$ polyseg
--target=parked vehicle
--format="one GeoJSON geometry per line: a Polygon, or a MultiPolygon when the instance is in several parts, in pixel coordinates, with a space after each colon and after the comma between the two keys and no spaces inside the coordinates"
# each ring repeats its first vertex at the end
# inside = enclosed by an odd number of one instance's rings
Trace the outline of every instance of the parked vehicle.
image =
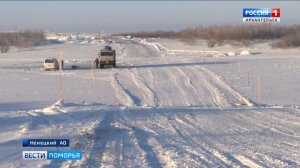
{"type": "Polygon", "coordinates": [[[58,70],[59,68],[59,63],[57,59],[56,58],[53,58],[49,59],[45,59],[43,64],[44,66],[44,70],[58,70]]]}
{"type": "Polygon", "coordinates": [[[99,59],[98,57],[100,68],[103,68],[105,64],[106,65],[112,65],[115,69],[116,67],[116,51],[111,49],[113,48],[110,46],[105,46],[104,49],[100,50],[99,54],[98,52],[99,59]]]}

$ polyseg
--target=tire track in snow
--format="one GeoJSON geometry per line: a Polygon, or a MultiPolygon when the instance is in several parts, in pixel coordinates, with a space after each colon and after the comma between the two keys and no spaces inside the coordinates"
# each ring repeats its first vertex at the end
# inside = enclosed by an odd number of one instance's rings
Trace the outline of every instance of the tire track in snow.
{"type": "Polygon", "coordinates": [[[185,78],[185,84],[189,87],[195,92],[197,93],[197,90],[193,84],[191,79],[186,72],[185,72],[181,69],[177,67],[176,66],[177,71],[182,74],[185,78]]]}
{"type": "Polygon", "coordinates": [[[175,147],[177,152],[176,153],[171,159],[177,160],[176,165],[182,165],[182,163],[186,163],[184,165],[188,167],[212,167],[216,166],[216,162],[218,162],[217,166],[218,165],[223,165],[223,166],[227,165],[221,162],[211,158],[213,158],[213,156],[208,151],[200,146],[194,146],[194,140],[189,136],[187,137],[184,131],[177,126],[176,123],[177,121],[186,126],[191,127],[195,127],[192,125],[189,124],[191,123],[186,123],[175,115],[174,116],[172,112],[168,114],[164,114],[163,116],[165,116],[169,125],[171,125],[171,127],[177,135],[175,136],[180,138],[184,141],[179,141],[182,142],[178,144],[178,139],[176,138],[176,141],[172,141],[168,140],[165,142],[161,142],[163,148],[160,150],[165,150],[170,146],[175,147]],[[196,150],[200,148],[200,151],[196,150]]]}
{"type": "MultiPolygon", "coordinates": [[[[267,166],[274,167],[280,167],[293,166],[298,165],[297,163],[292,160],[290,160],[286,158],[275,157],[272,155],[268,156],[268,155],[263,149],[262,151],[259,149],[255,148],[256,144],[251,144],[246,143],[243,145],[243,149],[248,149],[245,151],[238,149],[238,152],[236,152],[235,141],[228,143],[228,141],[223,141],[225,142],[220,141],[222,142],[218,142],[222,146],[218,147],[223,150],[232,151],[230,152],[225,152],[224,154],[230,153],[230,157],[228,158],[232,158],[239,159],[238,156],[242,156],[241,158],[246,158],[246,159],[239,161],[242,163],[246,165],[248,165],[247,161],[244,163],[244,160],[249,160],[262,167],[269,167],[267,166]]],[[[244,116],[248,118],[238,118],[234,117],[234,119],[238,119],[241,121],[232,121],[235,122],[233,124],[229,124],[229,127],[227,126],[223,128],[229,131],[233,130],[234,132],[236,130],[238,134],[241,134],[237,136],[249,136],[247,135],[250,130],[247,129],[254,127],[252,128],[257,131],[257,126],[261,128],[255,121],[257,120],[249,116],[249,114],[245,113],[240,113],[244,116]],[[241,129],[240,128],[244,129],[243,127],[244,125],[248,125],[245,130],[245,135],[238,130],[234,129],[237,128],[241,129]],[[248,121],[254,121],[250,123],[254,125],[249,125],[248,121]]],[[[196,123],[195,128],[196,128],[200,127],[201,129],[205,129],[206,128],[201,128],[201,121],[203,120],[198,120],[194,118],[196,117],[192,117],[187,120],[187,121],[191,123],[196,123]]],[[[218,139],[218,136],[214,137],[214,136],[211,138],[204,141],[210,142],[215,140],[218,139]]],[[[226,120],[222,122],[228,123],[233,122],[230,120],[226,121],[227,117],[223,117],[222,120],[226,120]]],[[[274,148],[274,147],[271,142],[270,147],[274,148]]],[[[262,116],[258,118],[269,118],[267,117],[262,117],[262,116]]],[[[185,117],[181,119],[184,120],[185,117]]],[[[267,139],[263,139],[263,141],[265,140],[267,139]]],[[[213,135],[212,133],[210,136],[213,135]]]]}
{"type": "MultiPolygon", "coordinates": [[[[173,86],[176,87],[180,94],[183,99],[184,103],[184,105],[189,106],[193,104],[191,98],[190,100],[190,95],[186,94],[189,92],[185,92],[185,91],[178,81],[182,81],[175,75],[174,74],[175,72],[170,71],[172,70],[165,70],[167,71],[170,78],[170,81],[173,86]]],[[[223,107],[229,105],[230,105],[227,100],[222,97],[222,92],[220,91],[215,87],[213,87],[207,80],[203,82],[203,83],[209,91],[211,93],[214,104],[218,107],[223,107]]],[[[185,82],[185,86],[191,87],[194,92],[197,93],[195,90],[196,88],[191,84],[191,80],[186,79],[185,82]]],[[[175,67],[176,71],[178,71],[182,76],[187,77],[178,67],[175,67]]],[[[154,50],[151,48],[151,49],[145,46],[145,44],[141,43],[136,43],[150,50],[154,50]]],[[[155,52],[156,52],[156,50],[152,51],[155,52]]]]}
{"type": "Polygon", "coordinates": [[[197,97],[199,102],[201,103],[199,104],[197,103],[193,105],[202,105],[206,106],[207,104],[204,103],[203,98],[201,98],[201,96],[199,94],[199,90],[197,90],[195,84],[194,86],[193,81],[189,75],[180,68],[176,67],[175,67],[179,73],[183,75],[185,79],[185,83],[187,87],[191,88],[194,94],[196,94],[197,97]]]}
{"type": "Polygon", "coordinates": [[[215,83],[212,83],[210,79],[201,71],[194,70],[196,69],[192,67],[191,66],[190,71],[194,72],[196,72],[191,74],[196,76],[192,78],[182,70],[181,69],[176,67],[177,71],[183,76],[185,80],[185,84],[192,88],[197,94],[198,98],[201,101],[199,102],[203,102],[203,105],[208,105],[211,103],[217,107],[223,107],[228,106],[230,105],[227,100],[228,99],[224,99],[224,98],[221,91],[215,86],[215,83]],[[206,94],[209,94],[211,97],[211,101],[213,102],[204,103],[205,102],[204,99],[207,99],[206,94]],[[198,92],[201,90],[207,90],[207,93],[203,93],[203,95],[199,95],[198,92]],[[194,79],[195,82],[199,82],[199,84],[197,85],[192,84],[194,79]]]}
{"type": "MultiPolygon", "coordinates": [[[[214,155],[228,164],[232,167],[238,167],[242,166],[247,165],[238,159],[235,155],[240,156],[240,153],[239,155],[235,154],[232,150],[222,147],[221,148],[214,145],[211,144],[213,144],[210,139],[208,139],[205,137],[201,138],[202,143],[199,143],[199,140],[194,142],[202,146],[212,153],[214,155]]],[[[186,117],[181,117],[180,120],[179,124],[178,122],[179,128],[179,129],[185,132],[186,128],[182,128],[187,126],[185,125],[187,124],[183,124],[183,122],[188,123],[188,125],[191,125],[191,123],[195,123],[193,127],[188,127],[191,128],[193,130],[205,129],[206,128],[202,128],[200,123],[203,123],[200,121],[194,119],[196,118],[191,116],[192,118],[191,117],[189,121],[186,117]],[[184,127],[179,127],[182,126],[184,127]]],[[[177,115],[174,117],[177,118],[178,118],[177,115]]],[[[191,115],[183,115],[185,116],[189,116],[191,115]]],[[[210,136],[214,134],[209,134],[210,136]]],[[[177,122],[179,120],[177,119],[176,119],[177,122]]],[[[216,136],[215,139],[218,139],[216,136]]],[[[189,135],[188,131],[187,134],[189,135]]],[[[205,130],[202,131],[205,132],[205,130]]],[[[256,164],[259,165],[259,163],[256,164]]],[[[229,122],[231,121],[226,121],[229,122]]],[[[228,128],[223,128],[226,129],[228,128]]],[[[252,159],[247,159],[250,160],[252,159]]]]}
{"type": "Polygon", "coordinates": [[[172,113],[168,113],[167,115],[169,119],[169,121],[171,125],[178,135],[177,136],[181,138],[184,141],[180,141],[182,142],[182,144],[178,144],[178,146],[184,146],[187,148],[184,150],[188,153],[192,153],[198,156],[198,158],[202,158],[208,165],[205,166],[212,167],[219,166],[223,167],[227,167],[229,166],[234,167],[238,165],[231,163],[226,159],[227,158],[219,153],[219,151],[216,155],[216,150],[213,150],[204,146],[204,144],[200,144],[181,127],[179,127],[180,123],[185,125],[189,125],[188,123],[184,123],[182,119],[178,123],[179,118],[174,114],[172,113]],[[194,150],[194,149],[198,149],[199,150],[194,150]]]}
{"type": "Polygon", "coordinates": [[[106,149],[101,160],[102,164],[102,167],[130,167],[133,161],[137,167],[160,167],[160,163],[150,154],[149,156],[147,152],[151,151],[151,147],[147,146],[147,138],[145,134],[144,136],[144,131],[137,131],[134,127],[128,126],[128,121],[124,120],[125,111],[121,110],[121,111],[116,112],[114,116],[114,120],[110,124],[114,132],[110,136],[108,144],[106,145],[106,149]]]}
{"type": "Polygon", "coordinates": [[[153,107],[154,106],[158,106],[158,99],[156,94],[153,90],[153,89],[149,87],[149,86],[145,81],[138,73],[136,67],[135,69],[131,69],[131,75],[133,80],[137,87],[141,88],[141,90],[143,94],[143,99],[141,99],[145,102],[143,102],[143,106],[149,106],[153,107]]]}
{"type": "Polygon", "coordinates": [[[252,106],[253,106],[253,103],[245,97],[243,96],[238,92],[233,89],[230,85],[226,84],[226,82],[221,79],[221,77],[210,71],[205,68],[198,65],[199,69],[201,69],[201,71],[205,73],[219,85],[223,90],[228,92],[229,93],[239,101],[241,105],[252,106]]]}
{"type": "Polygon", "coordinates": [[[88,167],[86,166],[95,167],[101,167],[103,158],[106,148],[106,146],[112,135],[114,130],[111,127],[111,123],[113,122],[115,113],[110,111],[109,113],[108,111],[102,121],[98,124],[91,127],[91,133],[89,138],[91,143],[89,146],[89,149],[84,152],[86,156],[83,163],[82,167],[88,167]]]}
{"type": "MultiPolygon", "coordinates": [[[[266,129],[268,129],[273,132],[276,133],[294,138],[299,138],[300,136],[298,131],[298,136],[296,130],[292,130],[290,129],[295,127],[293,126],[285,126],[288,124],[296,124],[293,122],[285,121],[283,120],[284,116],[276,116],[276,114],[273,110],[271,115],[269,112],[264,110],[262,111],[257,110],[253,110],[254,115],[243,115],[242,117],[248,121],[256,121],[254,122],[250,122],[254,125],[257,125],[266,129]]],[[[298,125],[299,126],[297,123],[296,126],[298,125]]],[[[286,112],[281,112],[284,113],[286,112]]]]}
{"type": "Polygon", "coordinates": [[[221,107],[228,106],[229,104],[226,98],[225,100],[224,97],[223,97],[221,92],[216,86],[215,88],[213,83],[209,83],[209,81],[210,81],[208,77],[202,74],[202,71],[201,74],[201,78],[203,79],[199,81],[204,85],[207,90],[208,88],[208,90],[211,95],[213,102],[217,107],[221,107]]]}
{"type": "MultiPolygon", "coordinates": [[[[246,146],[247,151],[239,152],[239,153],[243,155],[243,156],[241,156],[241,162],[244,162],[243,160],[245,160],[245,164],[249,166],[249,167],[253,167],[254,164],[252,164],[253,160],[262,167],[283,167],[299,165],[293,161],[286,158],[282,158],[276,157],[270,153],[260,149],[254,148],[256,147],[252,148],[257,144],[248,144],[248,142],[246,146]],[[253,159],[244,159],[244,156],[253,157],[251,158],[253,159]]],[[[245,122],[245,118],[247,121],[255,120],[256,122],[257,120],[252,118],[248,118],[248,114],[247,117],[242,119],[244,119],[243,121],[239,118],[241,121],[239,123],[240,126],[239,129],[244,129],[246,133],[250,131],[249,129],[247,132],[246,128],[252,127],[256,130],[261,130],[261,133],[266,132],[264,133],[270,134],[274,134],[269,131],[279,134],[279,138],[281,136],[289,136],[279,132],[275,131],[271,128],[264,124],[262,124],[254,122],[250,122],[250,124],[246,122],[245,122]],[[243,128],[244,125],[249,125],[245,128],[243,128]]],[[[270,147],[274,148],[272,140],[271,141],[266,137],[261,140],[262,141],[266,141],[264,140],[270,141],[268,145],[264,148],[268,148],[270,147]]],[[[244,134],[240,133],[239,133],[241,137],[244,134]]],[[[236,157],[239,157],[240,155],[236,154],[236,157]]],[[[240,131],[235,129],[233,129],[238,132],[240,131]]],[[[231,126],[235,127],[237,126],[233,125],[231,126]]],[[[277,147],[280,148],[280,146],[277,147]]],[[[261,137],[256,137],[259,138],[261,137]]]]}
{"type": "Polygon", "coordinates": [[[149,140],[150,142],[152,137],[148,134],[148,133],[141,129],[135,127],[131,129],[133,130],[133,131],[138,143],[138,145],[144,152],[146,160],[147,160],[148,166],[152,167],[156,167],[158,168],[162,167],[160,160],[158,159],[156,155],[153,146],[149,144],[149,140]]]}
{"type": "MultiPolygon", "coordinates": [[[[126,137],[130,136],[129,130],[122,128],[120,128],[116,125],[117,121],[117,114],[120,111],[108,111],[102,121],[98,124],[97,124],[90,128],[91,130],[89,142],[91,142],[87,150],[84,151],[86,157],[83,160],[81,167],[119,167],[122,165],[124,154],[123,144],[126,137]]],[[[126,138],[129,139],[131,138],[126,138]]]]}
{"type": "Polygon", "coordinates": [[[157,100],[157,104],[155,105],[160,106],[161,106],[165,103],[161,102],[161,101],[158,94],[153,90],[157,89],[158,83],[157,85],[158,79],[156,78],[158,78],[153,71],[153,69],[149,68],[147,68],[147,72],[149,77],[150,82],[149,87],[152,88],[152,89],[155,94],[157,100]]]}
{"type": "MultiPolygon", "coordinates": [[[[187,92],[184,91],[180,83],[178,82],[181,81],[180,78],[179,78],[175,75],[174,74],[175,72],[170,70],[169,68],[168,70],[166,70],[169,77],[172,85],[178,89],[175,90],[178,90],[181,95],[182,96],[179,96],[183,98],[184,104],[184,105],[189,106],[191,106],[192,105],[190,100],[189,99],[189,94],[188,96],[187,92]]],[[[179,97],[176,97],[176,99],[179,98],[179,97]]]]}
{"type": "MultiPolygon", "coordinates": [[[[134,135],[135,134],[138,140],[138,144],[143,151],[144,149],[146,159],[149,164],[147,164],[151,167],[179,167],[177,166],[183,163],[179,161],[178,161],[181,157],[174,148],[171,148],[160,141],[159,136],[160,138],[160,134],[157,133],[152,129],[145,126],[145,123],[136,123],[130,122],[126,124],[132,125],[130,126],[134,131],[134,135]]],[[[126,114],[127,112],[126,113],[122,113],[123,118],[122,120],[126,122],[128,117],[131,118],[126,114]]]]}
{"type": "Polygon", "coordinates": [[[121,83],[117,76],[117,74],[114,74],[113,77],[112,81],[112,85],[113,87],[116,92],[116,98],[125,105],[130,107],[131,106],[139,106],[140,104],[140,99],[134,95],[123,85],[121,83]]]}
{"type": "MultiPolygon", "coordinates": [[[[89,167],[99,167],[100,163],[99,159],[97,156],[101,155],[103,153],[98,153],[96,152],[101,152],[102,148],[97,151],[97,147],[103,145],[98,142],[99,137],[98,133],[99,127],[103,127],[108,128],[114,116],[114,111],[110,111],[113,109],[104,109],[100,108],[100,109],[96,108],[95,111],[97,111],[90,114],[87,112],[84,117],[75,115],[70,117],[75,121],[72,123],[78,122],[78,120],[82,121],[82,118],[88,118],[88,120],[84,120],[83,125],[85,126],[76,126],[79,135],[75,138],[74,139],[74,148],[83,151],[83,158],[82,160],[72,161],[66,161],[61,164],[61,167],[67,168],[72,167],[86,167],[86,165],[89,165],[89,167]],[[106,112],[103,118],[103,113],[98,111],[98,110],[105,110],[106,112]],[[101,119],[100,123],[97,119],[99,118],[101,119]],[[82,143],[84,142],[89,142],[87,143],[82,143]],[[92,121],[89,120],[91,119],[92,121]]],[[[58,162],[50,162],[54,164],[53,166],[52,164],[47,167],[51,168],[54,167],[58,167],[58,162]]],[[[103,135],[101,141],[105,139],[103,135]]],[[[82,110],[86,110],[84,107],[82,110]]]]}
{"type": "MultiPolygon", "coordinates": [[[[169,105],[172,106],[173,104],[172,98],[171,100],[169,93],[168,95],[162,87],[162,86],[166,85],[166,80],[165,76],[161,77],[159,69],[155,70],[155,73],[153,68],[147,68],[148,73],[149,77],[147,81],[149,81],[149,87],[150,85],[153,89],[153,92],[155,89],[155,94],[156,92],[158,106],[165,106],[169,105]]],[[[169,84],[168,82],[167,84],[169,84]]]]}
{"type": "MultiPolygon", "coordinates": [[[[269,112],[269,111],[262,113],[265,115],[267,115],[271,117],[277,121],[281,123],[286,123],[283,125],[288,124],[293,125],[293,127],[298,126],[300,126],[300,118],[299,111],[293,108],[274,108],[273,110],[277,112],[284,113],[284,115],[283,116],[277,113],[269,112]]],[[[271,107],[270,109],[272,109],[271,107]]]]}
{"type": "Polygon", "coordinates": [[[132,138],[134,139],[135,145],[142,154],[142,161],[139,162],[145,163],[148,164],[144,167],[158,167],[158,168],[162,167],[161,162],[161,161],[157,156],[154,150],[154,147],[148,142],[152,140],[153,135],[154,135],[158,134],[151,129],[143,125],[141,126],[134,123],[134,125],[132,121],[128,122],[128,118],[127,111],[123,111],[119,116],[119,122],[127,128],[132,131],[132,138]]]}
{"type": "MultiPolygon", "coordinates": [[[[186,124],[185,119],[179,119],[176,114],[169,113],[172,114],[175,119],[174,120],[170,120],[174,128],[176,129],[183,139],[190,141],[190,144],[195,144],[197,147],[194,148],[200,148],[206,152],[210,158],[208,159],[213,159],[214,157],[218,159],[224,164],[227,166],[234,167],[242,167],[246,166],[253,167],[262,167],[257,163],[253,162],[252,160],[245,157],[244,156],[235,154],[231,152],[227,152],[223,150],[218,149],[216,146],[212,146],[208,139],[206,142],[206,140],[202,138],[202,143],[200,143],[194,139],[190,135],[182,126],[190,125],[189,121],[186,124]]],[[[216,163],[220,167],[219,163],[221,162],[213,162],[216,163]]],[[[195,127],[192,129],[200,129],[195,127]]]]}

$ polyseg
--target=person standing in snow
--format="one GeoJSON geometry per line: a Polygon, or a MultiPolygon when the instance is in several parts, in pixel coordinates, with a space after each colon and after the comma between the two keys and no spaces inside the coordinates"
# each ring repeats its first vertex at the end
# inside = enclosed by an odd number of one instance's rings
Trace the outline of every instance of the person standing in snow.
{"type": "Polygon", "coordinates": [[[99,63],[99,61],[96,57],[95,61],[96,69],[98,69],[99,63]]]}
{"type": "Polygon", "coordinates": [[[64,67],[64,60],[62,58],[61,63],[62,70],[64,67]]]}

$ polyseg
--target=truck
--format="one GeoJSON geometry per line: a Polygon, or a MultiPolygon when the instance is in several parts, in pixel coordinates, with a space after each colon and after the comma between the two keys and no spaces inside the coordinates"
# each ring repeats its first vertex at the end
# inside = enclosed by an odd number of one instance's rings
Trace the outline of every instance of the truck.
{"type": "Polygon", "coordinates": [[[49,59],[45,59],[43,64],[44,68],[44,70],[58,70],[59,68],[59,63],[57,59],[56,58],[53,58],[49,59]]]}
{"type": "Polygon", "coordinates": [[[98,58],[99,64],[101,69],[102,68],[105,66],[103,65],[110,65],[114,67],[115,69],[116,67],[116,51],[111,49],[113,48],[109,46],[105,46],[104,49],[100,50],[100,52],[98,54],[99,57],[98,58]]]}

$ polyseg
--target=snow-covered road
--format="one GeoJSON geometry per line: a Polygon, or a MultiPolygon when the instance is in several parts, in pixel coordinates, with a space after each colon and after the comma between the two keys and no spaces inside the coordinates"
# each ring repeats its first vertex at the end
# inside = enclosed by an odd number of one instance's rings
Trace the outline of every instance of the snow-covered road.
{"type": "Polygon", "coordinates": [[[117,51],[118,58],[117,69],[107,68],[101,70],[89,69],[90,62],[99,48],[99,44],[87,45],[61,45],[58,50],[63,51],[67,66],[72,64],[72,60],[78,60],[83,66],[77,70],[64,70],[62,78],[62,93],[64,101],[48,104],[59,99],[57,92],[58,72],[44,72],[39,70],[39,61],[48,55],[57,53],[57,48],[41,48],[37,50],[19,52],[14,54],[6,54],[0,64],[0,75],[6,82],[1,85],[2,97],[0,103],[0,153],[6,153],[0,156],[0,167],[132,167],[300,167],[300,112],[298,108],[286,106],[282,107],[261,105],[245,96],[235,89],[219,75],[209,69],[208,64],[221,65],[229,63],[225,61],[209,61],[203,62],[203,57],[177,57],[167,56],[163,48],[154,44],[150,45],[144,41],[136,40],[113,39],[113,46],[117,51]],[[23,137],[36,138],[71,138],[71,149],[83,150],[84,158],[80,161],[24,161],[21,157],[21,143],[23,137]]]}

